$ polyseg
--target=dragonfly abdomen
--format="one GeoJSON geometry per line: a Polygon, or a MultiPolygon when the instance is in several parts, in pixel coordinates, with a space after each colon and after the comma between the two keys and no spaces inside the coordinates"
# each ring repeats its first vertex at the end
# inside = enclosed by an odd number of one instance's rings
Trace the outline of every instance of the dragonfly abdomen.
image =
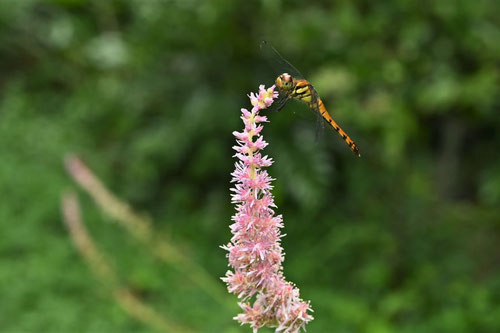
{"type": "MultiPolygon", "coordinates": [[[[326,109],[321,99],[318,96],[318,108],[320,111],[321,115],[325,121],[329,123],[333,128],[336,132],[337,131],[352,151],[359,157],[360,157],[359,149],[358,147],[354,142],[342,129],[333,119],[326,109]]],[[[313,109],[312,105],[309,106],[313,109]]],[[[309,104],[313,104],[315,103],[311,103],[309,104]]]]}
{"type": "Polygon", "coordinates": [[[324,120],[331,125],[336,132],[340,135],[349,147],[357,156],[360,156],[359,149],[352,139],[347,135],[333,119],[326,109],[322,101],[312,86],[309,81],[303,80],[296,80],[294,87],[291,93],[290,93],[292,97],[303,101],[307,103],[311,110],[315,111],[320,113],[324,120]]]}

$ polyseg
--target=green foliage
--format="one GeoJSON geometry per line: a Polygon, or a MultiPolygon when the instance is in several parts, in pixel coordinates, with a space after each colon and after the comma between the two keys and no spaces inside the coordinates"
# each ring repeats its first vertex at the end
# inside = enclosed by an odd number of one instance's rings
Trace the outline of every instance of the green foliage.
{"type": "MultiPolygon", "coordinates": [[[[499,109],[500,50],[499,1],[490,0],[468,1],[319,1],[141,1],[32,0],[0,2],[0,144],[1,231],[0,256],[1,331],[148,332],[149,328],[127,317],[94,279],[74,248],[60,220],[59,193],[72,184],[62,169],[62,157],[68,152],[78,152],[114,192],[154,218],[156,228],[169,236],[217,279],[226,272],[225,252],[217,247],[229,240],[230,215],[234,212],[229,196],[233,131],[240,129],[239,108],[250,105],[245,95],[262,83],[273,84],[273,75],[258,53],[259,40],[267,39],[313,83],[337,121],[360,147],[362,159],[355,158],[333,131],[326,131],[320,145],[314,142],[315,119],[302,104],[292,103],[279,113],[273,113],[263,133],[270,145],[265,152],[276,160],[270,172],[274,179],[276,201],[285,221],[285,274],[300,287],[303,299],[311,299],[315,317],[310,332],[500,332],[500,209],[500,122],[499,109]]],[[[149,254],[101,215],[88,199],[83,202],[91,233],[143,299],[171,317],[204,332],[247,332],[230,319],[238,311],[220,310],[206,294],[187,283],[181,273],[147,258],[149,254]]]]}

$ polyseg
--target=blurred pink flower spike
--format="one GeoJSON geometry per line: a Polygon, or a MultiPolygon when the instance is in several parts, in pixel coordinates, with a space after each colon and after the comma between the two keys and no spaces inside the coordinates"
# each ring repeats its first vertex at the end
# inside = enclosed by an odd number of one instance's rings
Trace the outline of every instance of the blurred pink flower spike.
{"type": "Polygon", "coordinates": [[[267,117],[259,115],[259,111],[270,106],[278,95],[274,85],[266,90],[262,84],[257,94],[252,93],[248,96],[253,106],[252,110],[242,109],[242,119],[245,126],[243,132],[232,132],[237,139],[237,145],[233,147],[237,152],[234,156],[238,158],[232,180],[235,184],[231,201],[236,204],[236,214],[231,218],[234,222],[230,227],[233,236],[230,243],[221,247],[228,251],[229,264],[235,271],[228,271],[222,280],[227,283],[229,292],[237,295],[241,301],[239,305],[244,311],[234,318],[242,324],[248,323],[256,333],[260,327],[275,327],[277,332],[297,332],[314,318],[307,312],[312,310],[309,303],[302,300],[295,285],[286,281],[282,271],[282,263],[284,259],[283,249],[280,244],[281,235],[280,230],[283,226],[281,214],[276,216],[273,208],[276,208],[271,192],[273,179],[261,168],[270,166],[273,162],[271,158],[261,155],[260,150],[268,145],[260,134],[263,128],[262,122],[267,122],[267,117]]]}

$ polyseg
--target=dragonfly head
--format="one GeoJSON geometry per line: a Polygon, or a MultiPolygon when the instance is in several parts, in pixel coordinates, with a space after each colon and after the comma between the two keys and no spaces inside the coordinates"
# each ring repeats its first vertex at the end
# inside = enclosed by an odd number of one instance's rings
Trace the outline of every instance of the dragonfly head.
{"type": "Polygon", "coordinates": [[[285,91],[289,91],[293,89],[293,79],[291,75],[287,73],[284,73],[277,77],[276,82],[277,87],[281,90],[285,91]]]}

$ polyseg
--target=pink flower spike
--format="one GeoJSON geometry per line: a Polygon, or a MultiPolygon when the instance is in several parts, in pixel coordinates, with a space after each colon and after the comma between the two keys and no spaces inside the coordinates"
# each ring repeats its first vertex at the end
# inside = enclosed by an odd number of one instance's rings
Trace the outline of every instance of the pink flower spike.
{"type": "Polygon", "coordinates": [[[253,107],[251,111],[241,108],[242,118],[245,127],[242,132],[232,132],[238,142],[233,148],[236,152],[235,156],[238,160],[235,164],[232,181],[236,185],[231,190],[231,201],[236,204],[236,213],[232,218],[234,223],[229,227],[233,235],[230,243],[220,247],[228,252],[226,256],[233,271],[228,271],[222,279],[227,285],[228,291],[236,295],[241,301],[239,305],[244,312],[233,318],[243,324],[249,324],[255,333],[261,326],[274,327],[276,332],[300,332],[313,317],[308,313],[312,311],[309,303],[302,300],[295,285],[285,280],[282,270],[284,256],[280,241],[284,235],[279,231],[283,226],[281,215],[275,215],[274,210],[276,206],[271,192],[273,180],[263,168],[269,166],[274,162],[267,156],[262,156],[261,151],[269,144],[262,138],[263,123],[268,122],[267,117],[259,115],[259,111],[270,106],[278,95],[274,85],[267,89],[261,84],[258,94],[251,92],[248,96],[253,107]]]}

